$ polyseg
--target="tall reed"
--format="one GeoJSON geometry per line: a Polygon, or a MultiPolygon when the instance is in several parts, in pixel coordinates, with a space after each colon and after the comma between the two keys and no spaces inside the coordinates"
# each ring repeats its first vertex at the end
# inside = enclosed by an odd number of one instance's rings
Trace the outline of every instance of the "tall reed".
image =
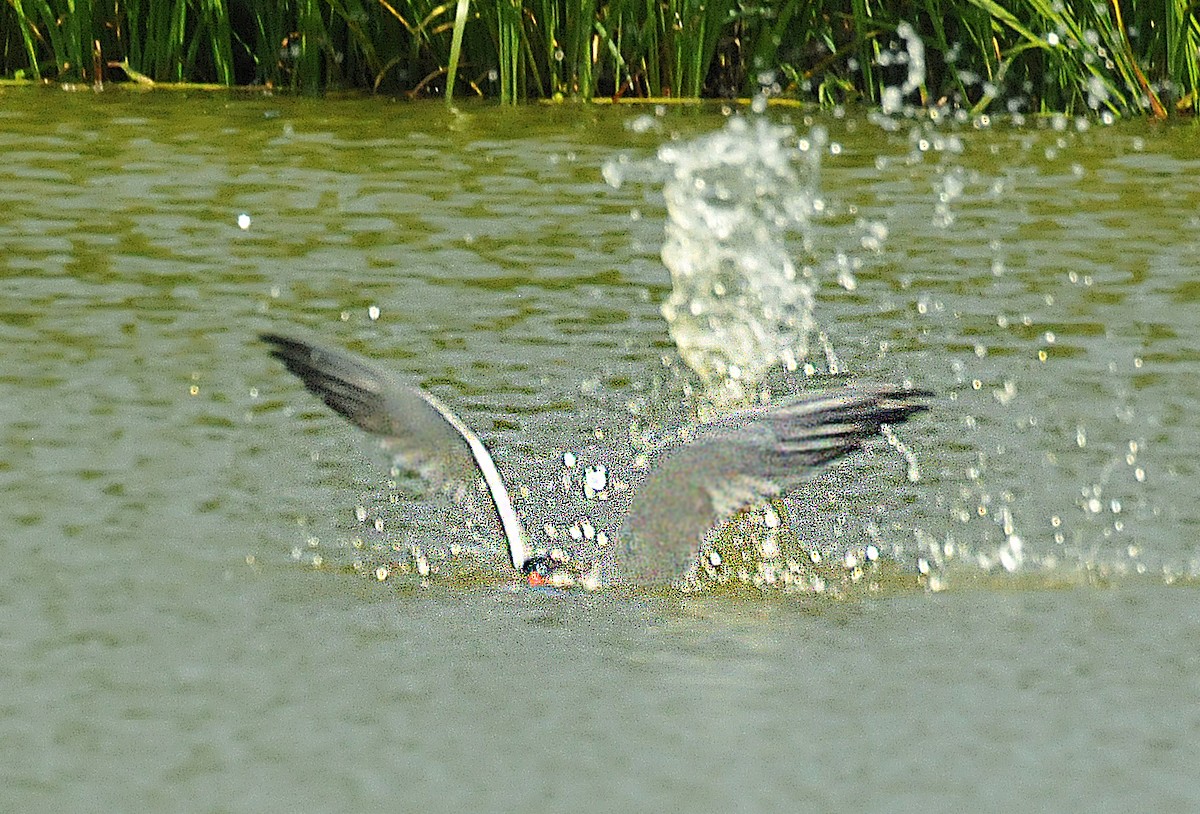
{"type": "Polygon", "coordinates": [[[84,0],[9,0],[0,6],[0,76],[80,82],[137,76],[160,82],[263,84],[313,93],[332,88],[358,88],[416,95],[483,95],[511,103],[546,97],[727,97],[760,91],[827,104],[851,102],[878,103],[903,78],[905,38],[898,35],[902,23],[920,39],[925,57],[924,81],[909,88],[907,102],[919,105],[949,103],[977,111],[1096,111],[1119,115],[1191,113],[1200,90],[1200,28],[1196,5],[1186,0],[1101,0],[1068,4],[1056,0],[491,0],[84,0]]]}

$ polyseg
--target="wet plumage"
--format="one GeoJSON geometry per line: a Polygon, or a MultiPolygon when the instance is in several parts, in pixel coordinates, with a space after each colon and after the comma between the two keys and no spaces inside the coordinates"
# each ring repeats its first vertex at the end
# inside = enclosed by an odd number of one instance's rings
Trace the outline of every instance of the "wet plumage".
{"type": "MultiPolygon", "coordinates": [[[[737,412],[698,427],[691,440],[658,450],[638,483],[617,531],[619,578],[637,584],[667,583],[684,575],[693,563],[706,533],[742,510],[765,499],[789,493],[831,461],[855,451],[880,432],[882,424],[896,425],[927,409],[930,391],[885,385],[846,385],[819,394],[796,396],[777,403],[737,412]]],[[[390,451],[407,466],[436,483],[486,484],[492,507],[504,531],[513,568],[527,573],[533,556],[503,478],[480,438],[437,398],[358,355],[267,332],[261,336],[276,357],[329,407],[362,429],[385,438],[390,451]]]]}

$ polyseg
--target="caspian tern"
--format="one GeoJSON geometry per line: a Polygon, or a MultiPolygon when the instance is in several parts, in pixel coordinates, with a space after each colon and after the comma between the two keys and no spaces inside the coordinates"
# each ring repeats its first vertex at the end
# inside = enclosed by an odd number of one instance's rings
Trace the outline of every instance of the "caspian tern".
{"type": "MultiPolygon", "coordinates": [[[[706,533],[742,510],[767,499],[789,493],[831,461],[851,453],[879,434],[883,425],[896,425],[928,409],[931,391],[898,386],[847,384],[817,394],[794,396],[772,404],[738,411],[698,426],[688,441],[657,449],[635,490],[615,535],[619,579],[638,585],[665,584],[684,576],[695,561],[706,533]]],[[[271,354],[337,413],[365,431],[385,438],[386,446],[402,465],[435,482],[470,485],[482,479],[504,534],[512,567],[536,584],[542,584],[553,565],[546,557],[534,554],[500,471],[481,438],[438,398],[359,355],[276,333],[263,333],[260,338],[271,346],[271,354]]]]}

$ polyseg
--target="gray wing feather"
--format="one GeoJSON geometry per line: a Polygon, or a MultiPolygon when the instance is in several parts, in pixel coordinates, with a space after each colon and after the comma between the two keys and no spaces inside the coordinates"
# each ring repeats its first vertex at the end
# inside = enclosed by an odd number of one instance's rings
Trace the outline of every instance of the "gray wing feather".
{"type": "Polygon", "coordinates": [[[385,437],[389,449],[402,463],[433,482],[472,484],[483,478],[508,542],[510,557],[518,571],[529,556],[524,534],[500,474],[489,452],[475,433],[434,396],[382,370],[365,359],[349,352],[327,348],[301,339],[266,332],[259,337],[271,346],[271,353],[313,393],[344,418],[368,432],[385,437]]]}
{"type": "Polygon", "coordinates": [[[363,430],[386,438],[392,451],[404,465],[433,480],[473,482],[478,476],[478,469],[467,445],[460,435],[428,401],[428,394],[348,352],[323,347],[301,340],[274,334],[264,334],[260,337],[271,345],[271,353],[312,392],[336,412],[363,430]]]}
{"type": "Polygon", "coordinates": [[[693,441],[661,451],[635,493],[619,533],[622,577],[639,584],[665,583],[683,576],[691,565],[708,530],[755,503],[791,491],[827,463],[857,449],[878,433],[882,424],[898,424],[929,407],[922,401],[932,395],[929,391],[882,386],[870,387],[846,386],[822,395],[796,398],[770,406],[739,412],[701,427],[693,441]]]}

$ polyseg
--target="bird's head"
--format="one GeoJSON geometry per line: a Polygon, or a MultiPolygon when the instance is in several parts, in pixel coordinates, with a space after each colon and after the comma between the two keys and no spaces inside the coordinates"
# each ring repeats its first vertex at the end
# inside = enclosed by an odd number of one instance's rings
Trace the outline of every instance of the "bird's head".
{"type": "Polygon", "coordinates": [[[597,567],[590,568],[563,555],[557,550],[550,553],[535,553],[525,560],[520,570],[530,586],[560,588],[582,587],[586,590],[594,590],[599,587],[599,572],[597,567]]]}

